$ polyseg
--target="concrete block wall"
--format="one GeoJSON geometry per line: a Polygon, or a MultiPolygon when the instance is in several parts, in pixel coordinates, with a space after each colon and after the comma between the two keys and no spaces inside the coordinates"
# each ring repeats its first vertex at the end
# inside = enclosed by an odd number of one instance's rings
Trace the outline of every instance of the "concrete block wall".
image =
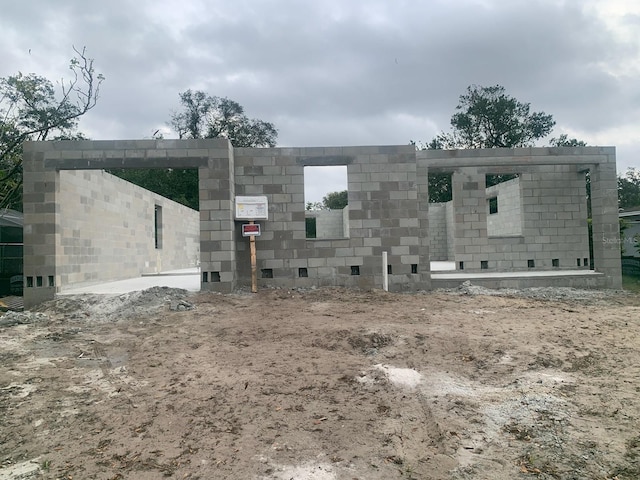
{"type": "Polygon", "coordinates": [[[136,277],[144,273],[157,273],[163,271],[197,266],[199,259],[199,213],[193,210],[99,170],[76,171],[61,171],[58,190],[60,248],[57,263],[56,282],[62,289],[99,282],[136,277]],[[161,207],[161,222],[158,229],[159,243],[156,249],[155,206],[161,207]]]}
{"type": "Polygon", "coordinates": [[[487,201],[492,198],[497,198],[498,211],[493,214],[489,212],[487,219],[487,232],[490,237],[511,236],[517,236],[522,235],[522,219],[523,221],[522,209],[520,179],[517,178],[486,188],[487,201]]]}
{"type": "MultiPolygon", "coordinates": [[[[280,286],[336,285],[370,287],[382,287],[381,251],[387,251],[391,267],[390,290],[406,290],[428,288],[428,237],[420,238],[418,227],[415,153],[412,146],[389,146],[384,147],[277,148],[273,149],[235,149],[235,156],[237,195],[266,195],[269,201],[269,221],[261,221],[263,233],[256,243],[260,284],[280,286]],[[349,207],[348,212],[348,238],[330,239],[305,239],[304,166],[346,165],[348,174],[349,207]]],[[[238,225],[236,231],[239,284],[248,285],[250,277],[248,240],[241,238],[238,225]]]]}
{"type": "Polygon", "coordinates": [[[522,192],[522,235],[489,237],[488,220],[491,216],[488,212],[487,191],[485,187],[486,169],[474,167],[461,168],[453,177],[453,199],[456,219],[455,236],[455,258],[458,268],[462,265],[465,271],[495,270],[502,271],[590,268],[585,260],[589,258],[585,177],[570,165],[544,165],[526,168],[528,172],[522,173],[519,181],[522,192]]]}
{"type": "Polygon", "coordinates": [[[447,203],[429,203],[429,226],[430,248],[430,261],[445,261],[449,260],[448,253],[447,214],[447,203]]]}
{"type": "MultiPolygon", "coordinates": [[[[584,171],[591,171],[595,270],[604,274],[610,287],[617,288],[621,285],[615,161],[615,149],[608,147],[497,149],[417,152],[410,146],[244,149],[233,149],[226,139],[205,140],[158,140],[27,142],[24,148],[25,275],[34,284],[25,286],[25,306],[53,298],[63,279],[81,278],[64,263],[63,237],[79,229],[73,222],[67,224],[61,217],[68,207],[61,205],[61,172],[68,170],[100,170],[106,168],[199,168],[202,289],[229,292],[241,285],[248,285],[250,276],[248,240],[240,235],[240,223],[234,219],[234,199],[236,195],[266,195],[269,200],[269,219],[261,222],[263,235],[256,241],[260,284],[287,287],[322,285],[377,287],[382,286],[382,251],[389,252],[390,290],[401,291],[427,289],[431,287],[428,171],[453,172],[453,200],[445,208],[448,259],[463,262],[465,271],[493,270],[498,271],[528,270],[530,259],[537,269],[576,268],[576,261],[588,257],[584,171]],[[305,239],[304,166],[346,165],[348,173],[349,209],[344,213],[343,221],[348,218],[347,239],[305,239]],[[486,174],[520,173],[522,236],[492,237],[488,234],[486,174]]],[[[76,244],[65,255],[92,257],[88,249],[96,246],[76,244]]],[[[95,206],[100,193],[88,190],[81,193],[88,207],[95,206]]]]}
{"type": "MultiPolygon", "coordinates": [[[[208,172],[220,157],[224,157],[224,165],[230,164],[230,143],[224,139],[209,140],[136,140],[25,142],[23,150],[24,194],[24,271],[25,277],[24,302],[26,308],[54,298],[56,293],[69,284],[63,283],[63,278],[68,281],[104,281],[112,279],[113,270],[109,267],[98,269],[85,265],[70,268],[64,255],[70,255],[75,261],[96,260],[98,256],[96,244],[63,245],[63,232],[78,230],[73,224],[65,224],[61,214],[69,208],[63,200],[67,190],[61,187],[61,178],[67,170],[101,170],[111,168],[194,168],[205,167],[208,172]]],[[[169,268],[193,265],[193,246],[168,249],[172,233],[167,221],[173,219],[172,208],[164,209],[165,227],[163,231],[167,252],[155,260],[156,265],[169,268]]],[[[81,194],[86,200],[85,204],[77,202],[72,205],[74,217],[85,206],[95,206],[100,194],[90,189],[81,194]]],[[[219,283],[218,289],[232,291],[234,275],[225,277],[227,284],[219,283]]],[[[193,236],[192,231],[175,219],[174,224],[184,231],[177,235],[193,236]]],[[[221,206],[205,205],[199,216],[210,216],[210,211],[221,206]]],[[[233,185],[230,185],[228,203],[224,206],[230,208],[233,185]]],[[[200,231],[207,232],[211,225],[201,225],[200,231]]],[[[104,207],[107,203],[103,197],[101,203],[104,207]]],[[[126,264],[133,264],[134,260],[128,259],[126,264]]],[[[227,245],[230,249],[234,248],[232,242],[227,245]]],[[[232,217],[227,208],[227,218],[232,217]]],[[[150,269],[154,260],[150,259],[150,269]]]]}
{"type": "Polygon", "coordinates": [[[453,261],[455,257],[455,212],[453,204],[454,202],[450,201],[445,204],[446,208],[447,242],[447,261],[453,261]]]}
{"type": "MultiPolygon", "coordinates": [[[[315,212],[316,224],[316,239],[336,239],[345,238],[345,215],[343,210],[323,210],[315,212]]],[[[347,217],[347,229],[348,227],[348,215],[347,217]]]]}
{"type": "MultiPolygon", "coordinates": [[[[586,190],[586,178],[584,172],[578,171],[575,166],[565,165],[538,166],[535,171],[522,174],[520,180],[522,195],[523,223],[522,233],[527,245],[527,254],[534,260],[536,268],[589,269],[589,253],[586,190]],[[556,259],[558,267],[553,267],[552,260],[556,259]]],[[[522,262],[519,266],[524,269],[522,262]]]]}
{"type": "Polygon", "coordinates": [[[509,271],[531,270],[529,260],[539,270],[589,268],[583,260],[589,257],[586,214],[585,171],[591,171],[592,188],[596,179],[598,194],[592,193],[594,236],[604,235],[605,240],[594,246],[595,269],[606,276],[614,286],[620,284],[620,256],[612,246],[617,237],[617,216],[615,212],[615,149],[611,147],[564,147],[556,148],[491,149],[445,151],[422,151],[417,153],[418,165],[437,172],[453,171],[453,179],[455,218],[455,257],[458,267],[462,261],[465,271],[475,272],[483,269],[509,271]],[[484,188],[485,176],[489,174],[513,174],[520,173],[523,226],[522,236],[489,238],[486,226],[487,207],[484,188]]]}
{"type": "Polygon", "coordinates": [[[234,152],[232,147],[226,139],[215,139],[206,144],[209,148],[201,152],[208,157],[206,165],[199,168],[200,231],[201,273],[201,289],[226,293],[230,293],[236,288],[237,276],[236,270],[235,205],[234,201],[236,193],[234,152]]]}
{"type": "Polygon", "coordinates": [[[592,221],[594,264],[595,270],[607,273],[608,287],[613,288],[621,288],[622,284],[621,274],[619,221],[618,214],[617,177],[615,159],[615,149],[611,147],[602,147],[598,164],[590,165],[592,221]]]}
{"type": "Polygon", "coordinates": [[[347,205],[341,210],[342,216],[342,233],[343,237],[348,238],[349,238],[349,206],[347,205]]]}
{"type": "Polygon", "coordinates": [[[484,173],[479,173],[477,168],[461,168],[452,175],[452,184],[454,215],[454,259],[459,269],[469,271],[480,271],[482,262],[487,258],[479,255],[484,250],[488,256],[487,216],[488,212],[486,200],[485,177],[484,173]]]}
{"type": "Polygon", "coordinates": [[[58,172],[45,166],[45,157],[52,146],[26,142],[23,148],[23,203],[24,225],[24,304],[26,308],[54,298],[59,284],[56,279],[57,269],[57,250],[56,246],[59,242],[59,235],[57,227],[59,212],[59,208],[56,201],[56,195],[58,187],[58,172]],[[27,281],[31,276],[31,282],[27,281]]]}

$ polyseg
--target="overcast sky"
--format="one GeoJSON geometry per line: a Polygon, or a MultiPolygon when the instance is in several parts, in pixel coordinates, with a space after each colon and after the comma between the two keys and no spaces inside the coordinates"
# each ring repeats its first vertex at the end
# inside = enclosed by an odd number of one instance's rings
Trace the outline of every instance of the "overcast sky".
{"type": "Polygon", "coordinates": [[[165,124],[178,105],[178,93],[192,88],[240,102],[249,116],[272,122],[279,130],[278,146],[309,146],[406,144],[411,140],[427,142],[442,130],[449,130],[449,119],[468,85],[503,85],[509,94],[531,105],[533,110],[552,114],[557,122],[553,136],[565,133],[594,145],[616,145],[619,171],[640,166],[640,1],[634,0],[289,0],[181,0],[111,0],[102,2],[82,0],[24,0],[4,3],[0,19],[1,77],[20,72],[41,74],[53,80],[68,76],[67,63],[73,54],[72,45],[86,48],[98,71],[106,76],[98,106],[80,121],[80,130],[93,139],[149,138],[159,128],[169,138],[177,136],[165,124]]]}

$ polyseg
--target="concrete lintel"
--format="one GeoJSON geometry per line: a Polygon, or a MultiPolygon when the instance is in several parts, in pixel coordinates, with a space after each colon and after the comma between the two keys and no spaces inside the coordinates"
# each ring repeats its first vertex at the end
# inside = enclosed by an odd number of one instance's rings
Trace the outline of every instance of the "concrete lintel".
{"type": "MultiPolygon", "coordinates": [[[[544,157],[540,156],[524,157],[498,157],[494,156],[488,157],[471,157],[427,158],[421,159],[421,162],[431,170],[438,168],[444,171],[451,171],[463,167],[502,167],[515,168],[521,170],[523,169],[520,167],[547,165],[584,165],[586,159],[582,156],[571,156],[561,155],[544,157]]],[[[608,163],[608,157],[593,156],[588,158],[589,162],[595,164],[608,163]]]]}
{"type": "Polygon", "coordinates": [[[454,167],[485,166],[551,165],[592,164],[600,164],[611,163],[615,156],[615,147],[533,147],[529,148],[497,149],[428,150],[417,151],[416,156],[419,164],[432,168],[437,167],[447,168],[450,170],[454,167]]]}
{"type": "Polygon", "coordinates": [[[121,168],[195,168],[207,166],[209,158],[204,156],[184,157],[123,157],[121,158],[102,158],[80,159],[45,159],[44,163],[45,169],[66,170],[85,170],[98,169],[121,168]]]}
{"type": "Polygon", "coordinates": [[[325,156],[303,157],[296,159],[296,164],[304,166],[339,166],[348,165],[354,162],[354,157],[346,155],[329,155],[325,156]]]}

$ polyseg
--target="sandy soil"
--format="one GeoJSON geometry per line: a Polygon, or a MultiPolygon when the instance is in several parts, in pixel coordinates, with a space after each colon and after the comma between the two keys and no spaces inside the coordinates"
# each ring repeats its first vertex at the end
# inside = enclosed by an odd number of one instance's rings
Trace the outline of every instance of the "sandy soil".
{"type": "Polygon", "coordinates": [[[640,479],[640,299],[631,295],[563,290],[512,291],[509,296],[483,295],[468,286],[459,291],[409,295],[327,289],[307,291],[266,290],[254,295],[195,294],[158,288],[134,295],[65,297],[44,306],[39,313],[8,314],[0,319],[0,479],[254,479],[258,480],[449,479],[640,479]]]}

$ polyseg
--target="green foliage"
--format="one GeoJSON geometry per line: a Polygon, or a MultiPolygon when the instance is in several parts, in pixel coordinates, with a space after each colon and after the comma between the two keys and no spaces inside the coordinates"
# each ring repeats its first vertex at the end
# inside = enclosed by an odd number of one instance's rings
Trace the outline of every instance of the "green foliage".
{"type": "Polygon", "coordinates": [[[192,169],[113,169],[108,172],[141,187],[151,191],[196,210],[200,209],[199,207],[198,169],[192,169]]]}
{"type": "Polygon", "coordinates": [[[621,256],[625,256],[625,240],[626,236],[625,231],[628,229],[629,225],[627,221],[623,218],[619,218],[619,224],[620,246],[620,252],[621,256]]]}
{"type": "Polygon", "coordinates": [[[84,137],[76,131],[78,119],[95,106],[98,99],[100,86],[105,77],[95,72],[92,59],[87,58],[85,49],[79,50],[74,49],[77,55],[70,60],[71,80],[61,82],[58,95],[52,82],[41,76],[32,73],[26,75],[21,73],[0,79],[0,208],[7,207],[22,210],[22,143],[27,140],[41,141],[46,140],[76,139],[84,137]]]}
{"type": "Polygon", "coordinates": [[[569,139],[567,134],[562,134],[558,137],[551,138],[550,142],[550,146],[555,147],[582,147],[587,146],[586,142],[573,138],[569,139]]]}
{"type": "Polygon", "coordinates": [[[640,294],[640,278],[632,275],[627,275],[623,274],[622,279],[622,286],[624,290],[628,291],[633,293],[640,294]]]}
{"type": "Polygon", "coordinates": [[[323,197],[323,202],[307,202],[305,208],[308,211],[331,210],[340,210],[344,208],[348,205],[348,190],[337,192],[332,192],[323,197]]]}
{"type": "MultiPolygon", "coordinates": [[[[427,149],[509,148],[531,146],[534,141],[548,135],[555,124],[553,117],[542,112],[530,112],[530,103],[523,103],[505,93],[505,88],[499,85],[488,87],[472,85],[467,88],[466,93],[460,96],[456,112],[451,118],[452,131],[439,134],[426,144],[420,144],[418,148],[427,149]]],[[[429,175],[429,202],[446,202],[452,199],[451,173],[434,173],[429,175]]],[[[516,177],[515,175],[494,175],[487,177],[487,186],[498,184],[516,177]]],[[[557,142],[580,142],[574,139],[568,140],[566,135],[561,135],[557,142]]]]}
{"type": "Polygon", "coordinates": [[[625,174],[618,177],[618,198],[619,208],[626,209],[640,207],[640,171],[632,168],[629,168],[625,174]]]}
{"type": "Polygon", "coordinates": [[[323,203],[319,202],[307,202],[305,207],[307,211],[316,211],[325,209],[325,207],[323,203]]]}
{"type": "Polygon", "coordinates": [[[323,205],[325,209],[334,210],[340,210],[345,208],[348,204],[348,190],[337,192],[332,192],[323,197],[323,205]]]}
{"type": "Polygon", "coordinates": [[[316,230],[316,218],[314,217],[305,217],[305,222],[306,238],[316,238],[317,233],[316,230]]]}
{"type": "Polygon", "coordinates": [[[170,123],[181,138],[214,138],[223,137],[229,139],[234,147],[272,147],[276,146],[277,131],[273,124],[261,120],[248,118],[244,112],[244,108],[238,103],[227,98],[211,96],[201,91],[188,90],[179,94],[183,110],[173,114],[170,123]]]}
{"type": "MultiPolygon", "coordinates": [[[[245,115],[243,107],[231,99],[210,96],[203,92],[188,90],[179,94],[183,111],[173,113],[170,124],[176,131],[180,138],[211,138],[224,137],[229,139],[234,147],[272,147],[276,145],[277,131],[271,123],[249,118],[245,115]]],[[[186,169],[159,169],[141,170],[111,169],[110,173],[194,209],[199,209],[198,170],[186,169]]]]}
{"type": "Polygon", "coordinates": [[[505,93],[505,88],[499,85],[488,87],[472,85],[467,88],[467,93],[460,96],[456,112],[451,118],[452,132],[447,133],[443,132],[427,144],[427,148],[507,148],[531,146],[535,140],[548,136],[555,124],[553,117],[542,112],[530,112],[530,103],[523,103],[505,93]]]}
{"type": "Polygon", "coordinates": [[[449,173],[429,173],[428,178],[429,200],[430,203],[440,203],[447,202],[452,200],[452,175],[449,173]]]}

